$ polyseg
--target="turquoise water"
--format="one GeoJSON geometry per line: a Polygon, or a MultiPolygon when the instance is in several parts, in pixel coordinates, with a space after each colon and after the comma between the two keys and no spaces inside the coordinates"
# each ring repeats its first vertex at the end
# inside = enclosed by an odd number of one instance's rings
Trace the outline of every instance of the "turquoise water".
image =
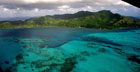
{"type": "Polygon", "coordinates": [[[6,72],[140,72],[140,29],[126,29],[122,30],[106,31],[93,29],[79,28],[70,28],[55,27],[51,28],[40,28],[18,29],[1,29],[0,32],[0,70],[2,70],[6,72]]]}

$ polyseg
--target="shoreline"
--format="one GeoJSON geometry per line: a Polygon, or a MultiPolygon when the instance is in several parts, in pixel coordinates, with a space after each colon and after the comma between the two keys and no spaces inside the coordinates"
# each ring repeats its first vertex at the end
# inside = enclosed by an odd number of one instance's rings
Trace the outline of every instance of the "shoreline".
{"type": "Polygon", "coordinates": [[[114,30],[112,31],[121,30],[131,30],[140,29],[140,28],[136,27],[128,28],[123,28],[109,29],[105,29],[97,28],[93,28],[79,27],[72,27],[60,26],[62,27],[58,26],[49,26],[45,27],[28,27],[14,28],[0,28],[0,30],[4,30],[13,29],[27,29],[40,28],[71,28],[82,29],[80,28],[84,29],[88,29],[99,30],[111,31],[114,30]]]}

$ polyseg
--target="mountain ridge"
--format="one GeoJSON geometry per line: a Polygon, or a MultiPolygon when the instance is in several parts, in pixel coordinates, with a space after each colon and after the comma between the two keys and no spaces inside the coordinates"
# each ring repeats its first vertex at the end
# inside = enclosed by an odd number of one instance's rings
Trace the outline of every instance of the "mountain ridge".
{"type": "Polygon", "coordinates": [[[136,27],[140,27],[140,20],[135,19],[130,17],[123,16],[119,14],[115,14],[108,10],[104,10],[97,12],[81,11],[78,12],[73,14],[69,14],[55,15],[50,15],[44,16],[33,18],[28,19],[24,21],[0,21],[0,28],[23,28],[40,27],[55,27],[53,26],[62,27],[62,26],[69,27],[81,27],[92,28],[109,29],[118,29],[127,28],[136,27]]]}

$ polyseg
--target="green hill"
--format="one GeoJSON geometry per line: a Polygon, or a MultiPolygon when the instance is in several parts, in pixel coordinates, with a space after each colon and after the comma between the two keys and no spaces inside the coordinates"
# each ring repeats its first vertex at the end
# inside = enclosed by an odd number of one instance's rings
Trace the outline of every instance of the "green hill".
{"type": "Polygon", "coordinates": [[[111,11],[105,10],[101,10],[103,11],[95,12],[81,11],[74,14],[67,14],[59,15],[49,16],[45,16],[41,17],[33,18],[23,21],[1,21],[0,23],[0,27],[1,29],[10,28],[23,28],[40,27],[62,27],[60,26],[69,27],[83,27],[87,28],[108,29],[114,29],[131,28],[135,28],[140,27],[140,20],[132,18],[133,17],[128,17],[117,14],[113,14],[111,11]]]}

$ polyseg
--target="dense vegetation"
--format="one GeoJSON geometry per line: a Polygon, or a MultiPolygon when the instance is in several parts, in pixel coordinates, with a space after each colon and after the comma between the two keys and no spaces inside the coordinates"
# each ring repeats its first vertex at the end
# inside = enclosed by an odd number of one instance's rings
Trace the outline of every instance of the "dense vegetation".
{"type": "Polygon", "coordinates": [[[75,27],[81,27],[92,28],[109,29],[118,29],[127,28],[136,27],[140,27],[140,20],[132,18],[133,17],[126,17],[118,14],[114,14],[111,12],[107,10],[102,10],[104,11],[95,12],[81,11],[74,14],[55,15],[53,16],[45,16],[41,17],[33,18],[23,21],[1,21],[0,24],[0,28],[23,28],[40,27],[54,27],[58,26],[75,27]]]}

